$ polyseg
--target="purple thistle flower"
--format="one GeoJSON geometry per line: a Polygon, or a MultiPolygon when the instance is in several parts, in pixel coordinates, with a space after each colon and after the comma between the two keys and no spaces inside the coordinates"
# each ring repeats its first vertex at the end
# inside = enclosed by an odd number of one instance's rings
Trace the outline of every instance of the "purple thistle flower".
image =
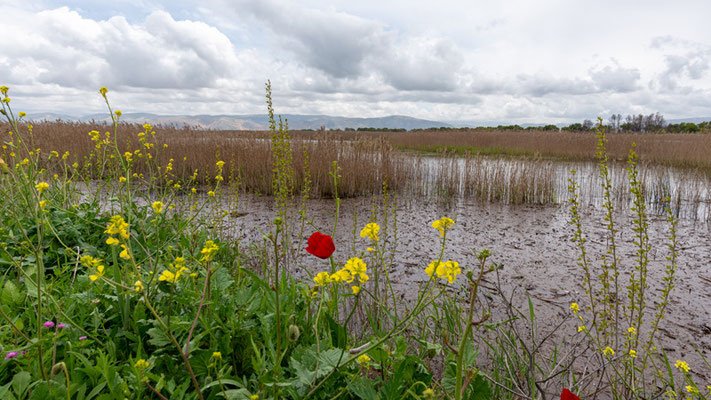
{"type": "Polygon", "coordinates": [[[47,321],[42,325],[46,328],[53,328],[55,326],[54,322],[50,321],[47,321]]]}
{"type": "Polygon", "coordinates": [[[79,340],[83,340],[87,339],[87,336],[83,336],[79,337],[79,340]]]}
{"type": "Polygon", "coordinates": [[[18,356],[18,352],[14,352],[8,352],[5,357],[5,360],[17,357],[18,356]]]}

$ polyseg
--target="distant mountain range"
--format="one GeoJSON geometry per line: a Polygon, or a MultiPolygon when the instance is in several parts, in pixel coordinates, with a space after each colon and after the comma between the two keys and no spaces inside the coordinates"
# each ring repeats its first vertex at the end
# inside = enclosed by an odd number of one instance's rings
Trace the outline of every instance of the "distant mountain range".
{"type": "MultiPolygon", "coordinates": [[[[356,118],[336,116],[286,114],[281,117],[288,121],[289,128],[294,130],[307,129],[319,129],[323,126],[327,129],[364,128],[417,129],[423,129],[435,127],[466,127],[512,125],[493,121],[451,121],[443,122],[396,115],[376,118],[356,118]]],[[[268,130],[268,117],[262,114],[242,115],[161,115],[146,113],[124,113],[120,119],[126,122],[144,124],[144,123],[196,127],[202,129],[227,130],[268,130]]],[[[68,121],[108,121],[106,114],[93,114],[80,117],[53,113],[38,113],[31,116],[33,120],[44,120],[53,121],[57,119],[68,121]]],[[[670,119],[668,123],[692,122],[697,123],[705,121],[711,121],[711,117],[670,119]]],[[[546,125],[534,123],[519,123],[522,127],[546,125]]],[[[570,125],[558,123],[558,127],[570,125]]]]}
{"type": "MultiPolygon", "coordinates": [[[[308,115],[286,114],[281,117],[288,122],[289,128],[294,130],[305,129],[319,129],[323,126],[327,129],[364,128],[421,129],[436,127],[455,127],[448,123],[396,115],[376,118],[355,118],[321,115],[308,115]]],[[[145,113],[124,113],[120,119],[125,122],[144,124],[144,123],[182,126],[192,126],[204,129],[227,130],[268,130],[268,117],[262,114],[246,115],[160,115],[145,113]]],[[[58,119],[69,121],[108,121],[107,114],[95,114],[78,117],[49,113],[30,115],[35,120],[45,120],[52,121],[58,119]]]]}

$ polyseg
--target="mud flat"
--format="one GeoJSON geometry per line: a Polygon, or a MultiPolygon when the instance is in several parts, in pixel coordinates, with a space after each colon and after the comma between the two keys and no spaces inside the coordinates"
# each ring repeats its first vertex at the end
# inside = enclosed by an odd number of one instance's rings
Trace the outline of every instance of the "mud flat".
{"type": "MultiPolygon", "coordinates": [[[[477,262],[472,250],[490,249],[493,262],[503,264],[499,274],[502,291],[508,296],[514,293],[513,300],[518,307],[527,308],[527,293],[533,299],[540,330],[546,333],[565,320],[554,336],[569,343],[577,340],[577,321],[572,318],[569,308],[572,301],[584,306],[589,302],[582,286],[583,272],[577,261],[578,253],[571,241],[573,230],[569,223],[568,206],[540,206],[489,204],[462,201],[447,205],[420,201],[399,203],[397,210],[397,247],[390,272],[397,296],[407,299],[416,295],[418,285],[428,279],[424,269],[431,260],[436,259],[439,249],[438,234],[430,225],[433,220],[446,215],[457,222],[448,236],[448,246],[444,258],[458,261],[462,267],[473,267],[477,262]]],[[[707,370],[694,350],[694,344],[707,357],[711,352],[711,224],[691,218],[680,218],[677,228],[679,254],[675,289],[658,337],[671,360],[684,359],[697,371],[707,370]]],[[[334,237],[337,249],[334,256],[341,265],[356,252],[364,252],[368,244],[365,240],[353,235],[355,219],[358,232],[371,215],[373,199],[343,199],[338,226],[334,237]]],[[[258,228],[267,226],[274,218],[273,200],[265,197],[247,197],[241,205],[242,212],[224,220],[227,236],[239,240],[245,250],[251,241],[261,241],[263,234],[258,228]]],[[[669,224],[662,216],[649,215],[649,233],[652,250],[649,256],[649,290],[657,292],[665,272],[669,224]]],[[[605,252],[603,213],[595,208],[583,208],[583,223],[587,236],[588,253],[595,269],[600,267],[599,255],[605,252]]],[[[630,215],[619,211],[615,223],[619,231],[618,254],[622,259],[621,287],[626,286],[634,263],[635,249],[630,215]]],[[[334,201],[328,200],[311,200],[306,205],[307,217],[317,229],[330,234],[333,226],[334,201]]],[[[311,274],[328,269],[328,264],[303,252],[295,262],[311,274]]],[[[297,249],[305,247],[305,239],[314,229],[306,225],[305,236],[293,246],[297,249]]],[[[493,319],[506,317],[495,306],[493,319]]],[[[495,286],[495,276],[489,276],[487,286],[495,286]]],[[[647,313],[652,316],[654,303],[649,302],[647,313]]],[[[305,272],[296,270],[295,274],[307,279],[305,272]]]]}

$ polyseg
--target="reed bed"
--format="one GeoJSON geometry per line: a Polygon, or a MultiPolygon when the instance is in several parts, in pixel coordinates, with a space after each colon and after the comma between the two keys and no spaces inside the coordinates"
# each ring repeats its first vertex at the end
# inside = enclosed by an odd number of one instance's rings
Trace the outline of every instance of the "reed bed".
{"type": "MultiPolygon", "coordinates": [[[[329,176],[334,160],[342,170],[338,194],[343,197],[370,196],[381,192],[383,181],[397,193],[406,196],[450,199],[464,197],[483,202],[500,202],[508,204],[556,204],[568,200],[566,187],[571,167],[579,170],[583,203],[596,204],[601,196],[595,165],[587,162],[595,145],[595,137],[589,134],[565,132],[472,131],[373,132],[330,131],[326,132],[299,131],[291,133],[290,143],[293,160],[293,184],[297,191],[310,181],[308,196],[329,198],[334,194],[333,179],[329,176]],[[400,149],[434,150],[434,153],[405,151],[400,149]],[[567,163],[554,162],[551,158],[566,159],[567,163]],[[524,157],[504,157],[507,155],[528,155],[524,157]]],[[[225,160],[224,179],[235,190],[264,195],[273,195],[273,153],[269,131],[205,131],[186,127],[156,126],[156,135],[147,141],[155,146],[151,151],[160,166],[172,162],[170,181],[186,182],[196,176],[197,184],[213,184],[216,160],[225,160]]],[[[609,153],[612,160],[625,157],[634,142],[645,163],[641,169],[643,186],[650,204],[660,205],[660,209],[672,199],[678,211],[683,205],[688,215],[708,215],[711,186],[705,167],[711,168],[711,159],[703,156],[711,153],[711,134],[616,134],[608,136],[609,153]],[[686,165],[685,169],[668,168],[668,165],[686,165]]],[[[33,127],[32,148],[69,152],[71,160],[81,165],[90,163],[96,150],[88,131],[106,132],[111,127],[100,122],[80,123],[56,121],[36,123],[33,127]]],[[[122,123],[118,125],[117,136],[121,151],[133,151],[142,147],[139,134],[144,130],[140,125],[122,123]]],[[[619,203],[630,202],[625,164],[612,162],[613,198],[619,203]]],[[[135,170],[146,175],[156,173],[138,163],[135,170]]],[[[3,125],[0,130],[7,139],[8,125],[3,125]]],[[[6,150],[2,156],[12,161],[6,150]]],[[[52,164],[44,166],[51,170],[52,164]]]]}

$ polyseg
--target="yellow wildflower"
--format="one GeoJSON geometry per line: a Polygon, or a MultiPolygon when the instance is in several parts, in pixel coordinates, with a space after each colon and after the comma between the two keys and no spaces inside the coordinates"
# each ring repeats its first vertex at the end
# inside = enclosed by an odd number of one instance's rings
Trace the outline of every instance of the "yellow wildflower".
{"type": "Polygon", "coordinates": [[[43,193],[49,186],[46,182],[41,182],[35,185],[36,188],[39,193],[43,193]]]}
{"type": "Polygon", "coordinates": [[[140,292],[144,290],[144,286],[142,282],[142,281],[139,280],[134,283],[134,284],[136,292],[140,292]]]}
{"type": "Polygon", "coordinates": [[[26,117],[27,114],[24,112],[20,111],[18,114],[18,115],[21,119],[22,117],[26,117]]]}
{"type": "Polygon", "coordinates": [[[631,334],[635,334],[636,332],[636,328],[634,327],[629,327],[627,331],[631,334]]]}
{"type": "Polygon", "coordinates": [[[100,94],[105,97],[108,91],[109,90],[105,87],[101,87],[99,90],[100,94]]]}
{"type": "Polygon", "coordinates": [[[1,94],[6,96],[9,89],[8,87],[3,85],[4,86],[0,86],[0,92],[1,94]]]}
{"type": "Polygon", "coordinates": [[[112,236],[113,237],[109,237],[106,241],[106,244],[112,246],[118,245],[120,243],[119,240],[112,236]]]}
{"type": "Polygon", "coordinates": [[[217,167],[221,169],[224,166],[225,162],[223,161],[218,161],[216,164],[217,167]]]}
{"type": "Polygon", "coordinates": [[[351,287],[353,294],[358,294],[360,291],[360,287],[358,286],[353,286],[351,287]]]}
{"type": "Polygon", "coordinates": [[[43,200],[39,202],[40,209],[44,210],[45,206],[46,208],[47,201],[45,200],[43,200]]]}
{"type": "Polygon", "coordinates": [[[361,365],[367,365],[371,360],[371,358],[366,354],[362,354],[364,355],[360,355],[357,359],[357,363],[361,365]]]}
{"type": "Polygon", "coordinates": [[[635,350],[633,349],[632,348],[629,352],[629,357],[633,359],[636,358],[637,354],[635,350]]]}
{"type": "Polygon", "coordinates": [[[213,358],[217,360],[222,360],[222,357],[221,352],[213,352],[212,357],[213,358]]]}
{"type": "Polygon", "coordinates": [[[161,214],[163,210],[164,205],[163,203],[159,201],[156,201],[152,203],[152,207],[156,215],[157,214],[161,214]]]}
{"type": "Polygon", "coordinates": [[[121,117],[122,116],[122,112],[120,110],[116,110],[115,112],[114,110],[114,114],[118,117],[121,117]]]}
{"type": "Polygon", "coordinates": [[[688,384],[685,388],[687,392],[692,394],[692,395],[701,393],[700,392],[696,387],[689,385],[688,384]]]}
{"type": "Polygon", "coordinates": [[[314,277],[314,281],[316,284],[316,286],[323,286],[331,282],[331,278],[329,273],[327,272],[320,272],[314,277]]]}
{"type": "Polygon", "coordinates": [[[362,229],[360,233],[360,237],[365,238],[367,238],[373,241],[378,241],[379,239],[378,235],[380,228],[378,224],[376,223],[369,223],[362,229]]]}
{"type": "Polygon", "coordinates": [[[366,282],[369,278],[367,274],[366,275],[367,270],[367,266],[363,260],[357,257],[353,257],[347,261],[345,265],[345,269],[349,271],[352,275],[357,276],[360,282],[362,283],[366,282]]]}
{"type": "Polygon", "coordinates": [[[128,223],[119,215],[115,215],[110,218],[110,222],[107,229],[103,232],[112,235],[116,235],[116,234],[120,235],[124,239],[128,239],[129,237],[127,230],[129,227],[128,223]]]}
{"type": "Polygon", "coordinates": [[[215,196],[215,192],[213,191],[208,191],[207,194],[209,197],[213,197],[215,196]]]}
{"type": "Polygon", "coordinates": [[[259,400],[260,396],[259,398],[259,395],[255,394],[250,396],[250,400],[259,400]]]}
{"type": "Polygon", "coordinates": [[[93,281],[95,281],[100,278],[103,277],[105,267],[102,265],[98,265],[96,268],[96,273],[88,276],[93,281]]]}
{"type": "Polygon", "coordinates": [[[136,361],[135,366],[137,368],[141,369],[145,369],[149,367],[149,363],[144,359],[140,359],[136,361]]]}
{"type": "Polygon", "coordinates": [[[614,350],[610,347],[608,346],[602,351],[604,355],[609,356],[611,356],[615,354],[614,350]]]}
{"type": "Polygon", "coordinates": [[[688,372],[690,371],[690,367],[689,366],[686,362],[681,360],[677,360],[675,364],[675,367],[678,369],[683,371],[684,372],[688,372]]]}
{"type": "Polygon", "coordinates": [[[120,252],[119,257],[123,258],[124,259],[131,259],[131,255],[129,253],[127,248],[125,244],[121,244],[122,251],[120,252]]]}
{"type": "Polygon", "coordinates": [[[577,313],[579,310],[579,305],[576,303],[571,303],[570,308],[575,313],[577,313]]]}
{"type": "Polygon", "coordinates": [[[122,175],[119,179],[119,180],[120,183],[124,183],[128,180],[124,177],[122,175]]]}
{"type": "Polygon", "coordinates": [[[211,240],[207,240],[201,252],[203,256],[200,261],[203,262],[207,262],[211,261],[214,257],[215,253],[219,250],[219,247],[211,240]]]}
{"type": "Polygon", "coordinates": [[[578,332],[581,332],[586,330],[586,327],[583,325],[578,327],[578,332]]]}
{"type": "Polygon", "coordinates": [[[434,221],[431,226],[440,232],[440,234],[442,237],[444,236],[446,231],[451,228],[454,224],[453,220],[447,217],[443,217],[443,218],[434,221]]]}
{"type": "Polygon", "coordinates": [[[176,283],[179,278],[183,273],[183,272],[188,270],[189,269],[183,267],[179,269],[174,273],[168,270],[164,270],[159,278],[159,281],[165,281],[171,283],[176,283]]]}

